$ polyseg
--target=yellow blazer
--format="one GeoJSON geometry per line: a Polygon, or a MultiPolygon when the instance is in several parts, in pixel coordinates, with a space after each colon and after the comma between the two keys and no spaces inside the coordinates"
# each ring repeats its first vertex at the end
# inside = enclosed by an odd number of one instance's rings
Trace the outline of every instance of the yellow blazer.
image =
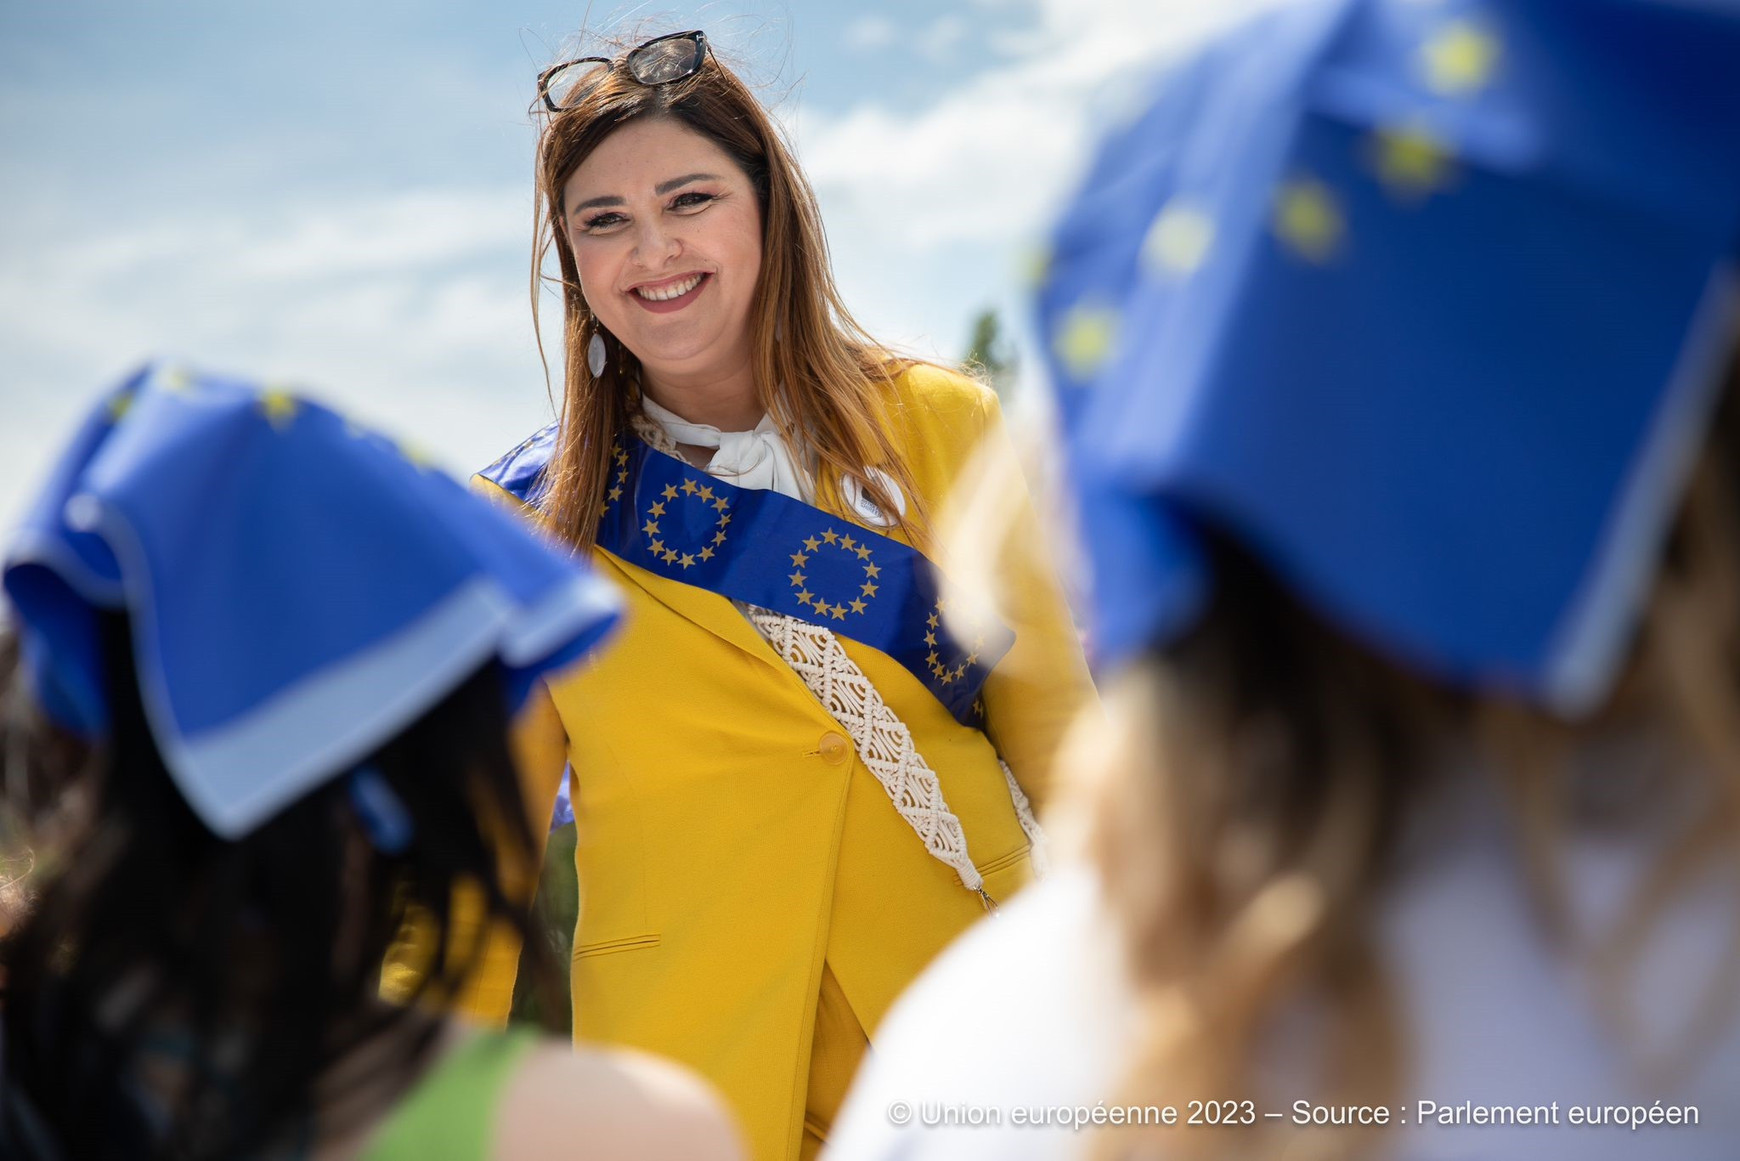
{"type": "MultiPolygon", "coordinates": [[[[599,657],[549,683],[572,768],[581,905],[572,972],[576,1039],[630,1045],[684,1061],[716,1084],[735,1108],[758,1158],[795,1158],[801,1133],[812,1026],[824,960],[871,1036],[893,1000],[939,950],[985,911],[950,868],[928,854],[835,720],[727,598],[641,569],[599,549],[596,564],[626,593],[625,627],[599,657]]],[[[910,730],[917,750],[935,771],[991,896],[1004,900],[1031,877],[1030,852],[997,760],[1000,752],[1037,808],[1044,802],[1050,761],[1064,728],[1094,692],[1056,579],[1035,552],[1031,512],[1024,504],[1005,619],[1017,637],[984,686],[987,732],[961,726],[909,671],[883,653],[842,637],[843,646],[910,730]]],[[[1004,439],[996,396],[968,378],[920,364],[900,375],[891,422],[927,511],[934,513],[982,439],[1004,439]]],[[[549,802],[560,762],[526,773],[536,801],[549,802]]],[[[508,976],[485,988],[501,1006],[512,987],[508,976]]]]}

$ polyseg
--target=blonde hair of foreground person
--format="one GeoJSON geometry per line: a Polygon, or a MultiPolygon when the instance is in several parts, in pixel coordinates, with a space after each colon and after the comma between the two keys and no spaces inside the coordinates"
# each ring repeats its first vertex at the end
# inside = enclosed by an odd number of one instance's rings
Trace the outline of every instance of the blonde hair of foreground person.
{"type": "MultiPolygon", "coordinates": [[[[1325,1014],[1306,1053],[1323,1104],[1397,1105],[1406,1094],[1410,1034],[1376,946],[1375,912],[1392,881],[1397,845],[1435,786],[1490,769],[1509,813],[1537,922],[1552,943],[1589,966],[1600,985],[1602,1015],[1635,1050],[1629,1062],[1640,1079],[1670,1086],[1733,1028],[1740,994],[1740,948],[1732,945],[1685,1025],[1667,1037],[1639,1017],[1626,993],[1670,904],[1712,871],[1731,892],[1740,879],[1740,363],[1736,365],[1665,548],[1628,665],[1612,697],[1591,720],[1568,725],[1492,690],[1461,694],[1396,667],[1314,618],[1236,547],[1218,543],[1213,609],[1184,640],[1139,662],[1107,689],[1112,739],[1073,788],[1091,858],[1124,948],[1140,1026],[1117,1103],[1146,1104],[1183,1094],[1249,1099],[1280,1109],[1299,1094],[1264,1089],[1278,1021],[1306,1004],[1325,1014]],[[1562,854],[1567,837],[1593,827],[1635,833],[1665,800],[1685,807],[1608,926],[1590,931],[1571,919],[1562,854]]],[[[1345,1157],[1380,1154],[1397,1129],[1300,1127],[1260,1120],[1253,1128],[1117,1127],[1094,1143],[1097,1157],[1345,1157]]]]}

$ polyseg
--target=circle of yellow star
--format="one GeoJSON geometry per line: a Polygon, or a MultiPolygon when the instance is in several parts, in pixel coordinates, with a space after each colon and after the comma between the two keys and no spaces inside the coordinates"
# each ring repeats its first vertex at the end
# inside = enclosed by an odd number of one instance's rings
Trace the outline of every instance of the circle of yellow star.
{"type": "Polygon", "coordinates": [[[282,430],[292,422],[299,408],[299,403],[295,396],[286,390],[273,388],[263,391],[259,397],[259,405],[262,412],[274,428],[282,430]]]}
{"type": "MultiPolygon", "coordinates": [[[[666,484],[648,505],[641,530],[648,539],[651,553],[655,559],[689,570],[699,562],[711,561],[716,554],[716,548],[727,540],[726,525],[730,524],[729,501],[715,492],[711,485],[699,485],[692,479],[685,479],[681,486],[666,484]],[[713,520],[711,543],[704,545],[696,552],[685,552],[661,539],[650,539],[662,531],[659,521],[673,506],[696,502],[713,520]]],[[[611,498],[616,500],[621,494],[621,487],[612,489],[611,498]]],[[[627,474],[625,468],[619,475],[625,483],[627,474]]]]}
{"type": "Polygon", "coordinates": [[[435,460],[432,454],[425,448],[413,442],[405,441],[397,445],[401,457],[418,469],[426,471],[432,469],[435,465],[435,460]]]}
{"type": "Polygon", "coordinates": [[[177,394],[187,394],[192,393],[194,385],[192,378],[185,369],[178,366],[163,369],[158,376],[158,382],[163,389],[169,392],[177,394]]]}
{"type": "Polygon", "coordinates": [[[1162,273],[1184,276],[1194,273],[1204,263],[1212,249],[1215,236],[1215,223],[1207,213],[1181,199],[1173,199],[1156,216],[1145,237],[1141,255],[1149,268],[1162,273]]]}
{"type": "Polygon", "coordinates": [[[1421,127],[1381,128],[1373,137],[1373,161],[1379,178],[1391,192],[1407,198],[1418,198],[1438,191],[1447,185],[1454,168],[1453,156],[1447,147],[1429,131],[1421,127]]]}
{"type": "Polygon", "coordinates": [[[1489,84],[1502,48],[1493,34],[1471,21],[1457,19],[1441,27],[1419,50],[1417,65],[1423,81],[1432,92],[1446,97],[1467,97],[1489,84]]]}
{"type": "Polygon", "coordinates": [[[1274,229],[1283,242],[1297,255],[1315,263],[1324,263],[1332,258],[1340,248],[1345,230],[1343,216],[1332,192],[1320,182],[1309,179],[1293,179],[1283,183],[1276,195],[1274,210],[1274,229]]]}
{"type": "Polygon", "coordinates": [[[868,542],[830,528],[823,532],[819,540],[812,536],[802,542],[803,551],[790,554],[791,562],[800,570],[787,575],[790,585],[796,591],[797,602],[813,609],[819,617],[846,620],[848,614],[864,614],[879,588],[873,581],[881,570],[871,559],[872,554],[868,542]],[[833,547],[854,563],[862,562],[866,575],[872,579],[861,584],[858,598],[830,604],[809,591],[806,586],[810,578],[802,569],[809,563],[811,557],[822,552],[825,547],[833,547]]]}
{"type": "Polygon", "coordinates": [[[1091,379],[1111,354],[1116,341],[1119,318],[1117,312],[1108,306],[1089,303],[1079,303],[1068,311],[1061,320],[1052,344],[1053,350],[1073,379],[1084,382],[1091,379]]]}

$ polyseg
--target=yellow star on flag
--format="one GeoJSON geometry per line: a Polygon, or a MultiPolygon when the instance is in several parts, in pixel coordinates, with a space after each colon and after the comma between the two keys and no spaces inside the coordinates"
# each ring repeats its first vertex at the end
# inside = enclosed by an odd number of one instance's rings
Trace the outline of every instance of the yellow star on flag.
{"type": "Polygon", "coordinates": [[[871,552],[869,548],[861,545],[855,550],[860,559],[868,560],[871,556],[871,552]]]}
{"type": "Polygon", "coordinates": [[[679,493],[677,488],[672,485],[667,485],[663,490],[662,495],[665,500],[672,500],[676,499],[679,493]]]}
{"type": "Polygon", "coordinates": [[[801,572],[795,572],[789,575],[789,581],[794,586],[802,585],[807,579],[806,575],[801,572]]]}
{"type": "Polygon", "coordinates": [[[620,486],[613,486],[607,493],[609,501],[615,501],[620,500],[622,494],[622,490],[620,486]]]}
{"type": "Polygon", "coordinates": [[[117,422],[121,419],[130,411],[134,401],[133,392],[129,391],[117,395],[110,400],[108,408],[108,414],[110,422],[117,422]]]}
{"type": "Polygon", "coordinates": [[[847,535],[842,538],[839,546],[848,551],[852,551],[854,549],[856,542],[851,536],[847,535]]]}
{"type": "Polygon", "coordinates": [[[792,554],[791,559],[793,565],[801,568],[807,564],[808,554],[799,552],[801,553],[792,554]]]}
{"type": "Polygon", "coordinates": [[[259,403],[262,413],[275,428],[282,430],[292,421],[299,407],[297,399],[290,392],[280,389],[268,389],[260,394],[259,403]]]}
{"type": "Polygon", "coordinates": [[[820,548],[820,543],[814,536],[806,539],[803,543],[806,549],[810,552],[815,552],[820,548]]]}
{"type": "Polygon", "coordinates": [[[649,510],[651,515],[655,517],[661,517],[665,514],[666,506],[665,502],[657,502],[652,505],[649,510]]]}
{"type": "Polygon", "coordinates": [[[650,537],[659,533],[659,526],[657,522],[649,519],[643,527],[643,532],[650,537]]]}
{"type": "Polygon", "coordinates": [[[1494,35],[1471,21],[1457,20],[1444,25],[1421,47],[1417,62],[1424,83],[1437,95],[1451,97],[1465,97],[1477,92],[1488,84],[1495,70],[1502,46],[1494,35]]]}
{"type": "Polygon", "coordinates": [[[844,620],[846,615],[846,606],[843,604],[836,604],[833,608],[831,612],[832,617],[837,620],[844,620]]]}
{"type": "Polygon", "coordinates": [[[1373,138],[1373,159],[1378,176],[1393,193],[1416,199],[1440,190],[1447,185],[1453,169],[1453,155],[1432,133],[1421,127],[1381,128],[1373,138]]]}
{"type": "Polygon", "coordinates": [[[812,605],[816,612],[825,617],[831,612],[831,608],[825,600],[818,600],[812,605]]]}
{"type": "Polygon", "coordinates": [[[709,546],[703,548],[698,555],[700,560],[704,561],[709,560],[715,555],[714,549],[709,546]]]}
{"type": "Polygon", "coordinates": [[[665,550],[665,546],[661,539],[655,539],[650,542],[649,548],[653,555],[657,556],[665,550]]]}
{"type": "Polygon", "coordinates": [[[1104,305],[1080,303],[1070,309],[1062,319],[1053,341],[1053,349],[1071,377],[1079,381],[1089,380],[1111,354],[1116,341],[1119,318],[1114,310],[1104,305]]]}
{"type": "Polygon", "coordinates": [[[796,599],[802,604],[807,605],[811,605],[814,596],[806,590],[802,590],[796,595],[796,599]]]}
{"type": "Polygon", "coordinates": [[[879,577],[880,567],[873,564],[869,564],[865,566],[866,575],[872,578],[879,577]]]}
{"type": "Polygon", "coordinates": [[[195,382],[185,369],[178,367],[174,367],[162,372],[158,380],[164,390],[177,394],[189,394],[193,392],[195,382]]]}
{"type": "Polygon", "coordinates": [[[417,468],[427,470],[434,466],[434,458],[427,450],[419,444],[411,442],[400,442],[397,447],[403,458],[417,468]]]}
{"type": "Polygon", "coordinates": [[[1207,213],[1184,200],[1175,198],[1166,205],[1156,217],[1144,239],[1141,256],[1149,268],[1158,272],[1181,276],[1192,274],[1203,264],[1211,251],[1215,236],[1215,223],[1207,213]]]}
{"type": "Polygon", "coordinates": [[[1340,247],[1345,228],[1341,212],[1330,190],[1320,182],[1304,178],[1285,181],[1277,193],[1274,210],[1274,229],[1286,245],[1303,259],[1322,264],[1331,259],[1340,247]]]}
{"type": "Polygon", "coordinates": [[[699,494],[701,501],[713,501],[714,495],[711,486],[700,486],[699,494]]]}
{"type": "Polygon", "coordinates": [[[855,599],[850,603],[852,612],[862,614],[867,607],[863,601],[855,599]]]}
{"type": "Polygon", "coordinates": [[[822,540],[831,545],[837,544],[839,539],[839,533],[831,529],[823,533],[822,540]]]}
{"type": "Polygon", "coordinates": [[[680,559],[681,566],[686,569],[692,566],[695,560],[694,555],[683,553],[680,559]]]}
{"type": "Polygon", "coordinates": [[[874,597],[878,590],[878,586],[870,582],[865,582],[861,587],[864,596],[869,597],[874,597]]]}
{"type": "Polygon", "coordinates": [[[678,557],[678,552],[668,549],[663,553],[662,558],[665,563],[675,563],[678,557]]]}

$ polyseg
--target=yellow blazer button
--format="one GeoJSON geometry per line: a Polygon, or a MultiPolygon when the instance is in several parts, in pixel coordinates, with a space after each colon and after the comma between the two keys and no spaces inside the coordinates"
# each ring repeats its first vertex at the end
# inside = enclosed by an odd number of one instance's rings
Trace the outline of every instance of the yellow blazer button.
{"type": "Polygon", "coordinates": [[[820,756],[830,764],[839,765],[850,756],[852,749],[848,739],[835,732],[828,732],[822,736],[819,746],[820,756]]]}

